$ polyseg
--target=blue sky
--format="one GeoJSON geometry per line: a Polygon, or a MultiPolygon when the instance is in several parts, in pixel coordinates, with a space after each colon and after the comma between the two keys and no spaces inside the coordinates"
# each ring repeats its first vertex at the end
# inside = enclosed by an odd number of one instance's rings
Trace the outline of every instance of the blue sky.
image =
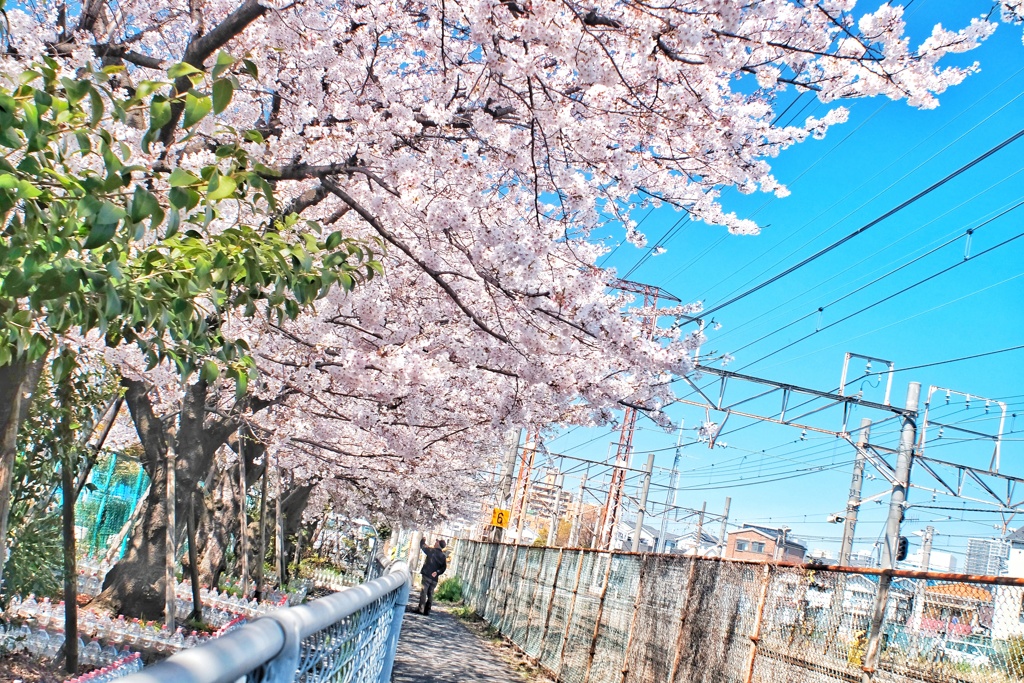
{"type": "MultiPolygon", "coordinates": [[[[890,360],[902,368],[1024,344],[1024,238],[1000,246],[904,293],[897,291],[1024,232],[1024,197],[1024,139],[1019,139],[935,192],[810,265],[713,315],[722,328],[711,332],[706,350],[734,353],[733,370],[823,390],[836,389],[846,351],[890,360]],[[852,291],[919,257],[903,269],[849,296],[852,291]],[[890,295],[894,297],[842,322],[837,321],[890,295]]],[[[680,220],[682,215],[666,209],[651,213],[641,224],[652,246],[667,235],[664,254],[648,257],[628,278],[660,286],[685,301],[702,301],[709,308],[779,272],[894,207],[1024,127],[1024,50],[1021,27],[1002,25],[981,48],[958,58],[959,63],[979,60],[982,71],[943,95],[938,109],[923,112],[883,99],[849,101],[850,122],[832,129],[825,140],[800,144],[773,161],[774,173],[793,193],[784,199],[724,192],[724,206],[765,226],[757,237],[728,236],[722,228],[680,220]]],[[[854,449],[841,440],[784,426],[749,424],[734,416],[723,429],[724,448],[685,447],[678,504],[719,511],[726,495],[732,498],[731,521],[789,526],[813,548],[837,549],[842,526],[826,523],[827,514],[845,508],[854,449]]],[[[1009,402],[1010,414],[1024,407],[1024,350],[895,374],[892,402],[903,405],[908,380],[933,385],[1009,402]]],[[[939,533],[934,547],[962,555],[968,537],[996,535],[999,513],[935,509],[941,507],[980,509],[984,506],[912,489],[908,509],[905,534],[933,523],[939,533]]],[[[908,10],[911,37],[918,43],[937,21],[952,29],[989,10],[990,3],[914,0],[908,10]]],[[[548,450],[593,460],[604,460],[615,437],[606,429],[578,429],[547,439],[548,450]]],[[[653,450],[658,468],[671,467],[676,437],[641,417],[635,439],[634,466],[639,468],[653,450]]],[[[995,429],[994,411],[975,399],[968,408],[954,395],[947,407],[942,393],[932,412],[983,430],[995,429]]],[[[947,434],[944,442],[928,442],[934,456],[974,464],[989,464],[990,442],[955,442],[947,434]]],[[[1024,477],[1024,410],[1019,422],[1008,416],[1002,457],[1003,471],[1024,477]]],[[[887,505],[870,503],[862,509],[855,550],[870,547],[880,536],[887,505]]],[[[781,120],[823,115],[827,108],[809,95],[784,94],[780,111],[793,103],[781,120]]],[[[649,251],[622,244],[606,262],[624,275],[649,251]]],[[[705,420],[704,410],[677,406],[668,412],[691,429],[705,420]]],[[[895,448],[898,428],[892,420],[876,428],[871,442],[895,448]]],[[[668,472],[658,469],[651,498],[664,500],[668,472]]],[[[879,476],[865,482],[865,497],[886,490],[879,476]]],[[[881,397],[874,378],[861,382],[868,397],[881,397]]],[[[881,415],[864,411],[852,414],[850,424],[881,415]]],[[[918,469],[911,479],[930,485],[930,478],[918,469]]],[[[572,474],[565,485],[575,491],[579,480],[572,474]]],[[[684,443],[694,441],[694,431],[684,431],[684,443]]],[[[617,245],[622,235],[611,234],[607,243],[617,245]]],[[[1024,524],[1024,517],[1010,523],[1011,529],[1024,524]]]]}

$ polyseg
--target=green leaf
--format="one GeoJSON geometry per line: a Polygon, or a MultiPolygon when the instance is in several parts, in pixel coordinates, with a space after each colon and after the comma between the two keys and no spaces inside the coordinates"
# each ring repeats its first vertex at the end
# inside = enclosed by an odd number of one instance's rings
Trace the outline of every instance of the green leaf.
{"type": "Polygon", "coordinates": [[[212,105],[210,97],[203,95],[197,96],[190,91],[186,94],[185,113],[183,124],[183,128],[189,128],[202,120],[211,110],[212,105]]]}
{"type": "Polygon", "coordinates": [[[217,364],[212,360],[208,360],[204,362],[202,370],[202,379],[208,383],[212,383],[216,381],[220,374],[220,370],[217,364]]]}
{"type": "Polygon", "coordinates": [[[211,178],[208,188],[207,195],[207,202],[213,202],[232,197],[238,185],[235,180],[229,176],[222,176],[216,173],[211,178]]]}
{"type": "Polygon", "coordinates": [[[252,142],[259,144],[263,144],[265,140],[263,136],[259,131],[255,130],[247,130],[244,134],[244,138],[252,142]]]}
{"type": "Polygon", "coordinates": [[[247,59],[242,59],[243,66],[246,71],[252,78],[256,79],[260,78],[259,77],[258,69],[255,63],[251,60],[247,59]]]}
{"type": "Polygon", "coordinates": [[[65,77],[60,80],[64,88],[68,101],[72,104],[77,104],[88,94],[92,84],[87,80],[73,80],[65,77]]]}
{"type": "Polygon", "coordinates": [[[201,70],[190,64],[184,62],[180,62],[170,67],[167,72],[168,76],[175,79],[182,76],[187,76],[191,74],[199,74],[203,73],[201,70]]]}
{"type": "Polygon", "coordinates": [[[174,236],[179,230],[181,219],[180,212],[177,210],[171,210],[168,222],[168,227],[164,237],[166,239],[174,236]]]}
{"type": "Polygon", "coordinates": [[[339,230],[331,234],[327,239],[326,244],[326,249],[331,250],[335,249],[342,241],[342,234],[339,230]]]}
{"type": "Polygon", "coordinates": [[[119,223],[126,215],[123,210],[109,202],[104,202],[94,220],[88,236],[83,246],[86,250],[99,247],[105,244],[112,238],[119,223]]]}
{"type": "Polygon", "coordinates": [[[150,128],[154,130],[160,129],[170,121],[172,117],[171,103],[165,97],[161,96],[155,96],[150,104],[150,128]]]}
{"type": "Polygon", "coordinates": [[[235,378],[236,384],[235,390],[236,400],[239,400],[244,397],[247,392],[247,389],[249,378],[246,372],[239,372],[235,378]]]}
{"type": "Polygon", "coordinates": [[[222,112],[226,109],[232,98],[234,88],[232,82],[228,79],[219,79],[213,82],[212,93],[212,104],[214,113],[218,114],[222,112]]]}
{"type": "Polygon", "coordinates": [[[104,111],[104,104],[102,98],[97,90],[90,85],[89,90],[90,105],[91,109],[90,124],[91,127],[95,127],[103,117],[104,111]]]}
{"type": "Polygon", "coordinates": [[[168,180],[171,187],[184,187],[193,185],[202,182],[200,178],[185,170],[180,168],[175,168],[172,172],[168,180]]]}
{"type": "Polygon", "coordinates": [[[219,77],[221,73],[235,64],[235,59],[228,53],[222,50],[218,53],[214,67],[212,71],[212,75],[215,79],[219,77]]]}
{"type": "Polygon", "coordinates": [[[137,186],[132,199],[130,216],[132,221],[137,223],[148,217],[155,216],[159,211],[162,221],[162,210],[156,197],[151,193],[140,186],[137,186]]]}

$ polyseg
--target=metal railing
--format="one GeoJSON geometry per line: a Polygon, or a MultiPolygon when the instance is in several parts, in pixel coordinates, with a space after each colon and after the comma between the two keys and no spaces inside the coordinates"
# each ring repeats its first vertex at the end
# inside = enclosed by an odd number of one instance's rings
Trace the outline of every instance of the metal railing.
{"type": "Polygon", "coordinates": [[[180,652],[140,672],[121,679],[124,683],[386,683],[390,681],[402,620],[410,589],[410,573],[406,563],[395,563],[383,577],[299,606],[278,610],[201,646],[180,652]]]}

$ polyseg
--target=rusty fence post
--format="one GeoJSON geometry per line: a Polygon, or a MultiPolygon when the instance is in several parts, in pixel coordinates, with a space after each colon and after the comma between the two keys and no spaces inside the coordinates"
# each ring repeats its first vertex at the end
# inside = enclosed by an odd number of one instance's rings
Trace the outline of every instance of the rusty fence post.
{"type": "Polygon", "coordinates": [[[559,549],[559,554],[557,559],[555,571],[551,586],[551,593],[546,611],[545,619],[540,641],[540,655],[537,660],[542,660],[545,648],[544,644],[547,639],[551,617],[559,579],[564,553],[564,549],[559,549]]]}
{"type": "Polygon", "coordinates": [[[496,618],[497,624],[493,624],[499,631],[504,632],[504,625],[507,619],[507,613],[509,598],[513,590],[512,581],[515,574],[516,564],[518,563],[520,546],[517,543],[512,546],[513,550],[513,556],[511,566],[506,576],[502,606],[500,615],[496,614],[496,618]]]}
{"type": "Polygon", "coordinates": [[[523,650],[526,651],[529,640],[529,633],[534,614],[534,607],[537,600],[537,596],[540,586],[540,578],[543,571],[548,548],[544,547],[541,552],[541,556],[538,565],[537,571],[534,577],[533,584],[533,590],[529,602],[529,606],[527,614],[526,627],[524,637],[523,650]]]}
{"type": "Polygon", "coordinates": [[[624,648],[623,657],[623,664],[621,670],[621,679],[622,683],[626,682],[629,671],[629,660],[630,650],[634,636],[642,603],[648,562],[652,559],[647,553],[640,556],[640,568],[635,601],[634,599],[633,611],[624,648]]]}
{"type": "Polygon", "coordinates": [[[693,594],[697,568],[698,559],[695,555],[691,560],[684,597],[680,610],[679,629],[671,671],[667,683],[674,683],[681,663],[683,653],[682,648],[686,631],[686,624],[689,606],[693,594]]]}
{"type": "Polygon", "coordinates": [[[563,636],[558,670],[556,673],[560,680],[564,668],[566,651],[569,639],[570,631],[572,624],[572,617],[574,613],[575,605],[577,598],[583,565],[587,552],[580,548],[577,564],[577,569],[569,605],[566,613],[565,628],[563,636]]]}
{"type": "Polygon", "coordinates": [[[604,576],[599,599],[592,638],[589,650],[587,663],[583,683],[589,683],[593,662],[596,653],[597,643],[599,637],[604,605],[612,567],[614,558],[614,551],[608,550],[608,564],[604,576]]]}
{"type": "Polygon", "coordinates": [[[753,678],[755,664],[761,632],[762,622],[771,580],[771,575],[772,565],[765,564],[755,615],[755,619],[750,637],[751,645],[750,651],[747,659],[745,672],[744,683],[751,683],[753,678]]]}

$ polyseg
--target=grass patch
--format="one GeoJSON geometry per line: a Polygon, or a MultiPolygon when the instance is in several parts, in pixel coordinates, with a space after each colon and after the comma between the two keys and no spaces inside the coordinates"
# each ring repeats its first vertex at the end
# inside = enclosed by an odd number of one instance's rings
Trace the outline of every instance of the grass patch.
{"type": "Polygon", "coordinates": [[[470,606],[466,605],[459,605],[450,609],[448,612],[462,620],[469,621],[473,621],[480,620],[480,618],[470,606]]]}
{"type": "Polygon", "coordinates": [[[434,594],[434,599],[440,602],[451,603],[457,603],[462,601],[463,597],[463,592],[461,582],[458,578],[453,576],[445,579],[440,582],[437,587],[434,594]]]}

